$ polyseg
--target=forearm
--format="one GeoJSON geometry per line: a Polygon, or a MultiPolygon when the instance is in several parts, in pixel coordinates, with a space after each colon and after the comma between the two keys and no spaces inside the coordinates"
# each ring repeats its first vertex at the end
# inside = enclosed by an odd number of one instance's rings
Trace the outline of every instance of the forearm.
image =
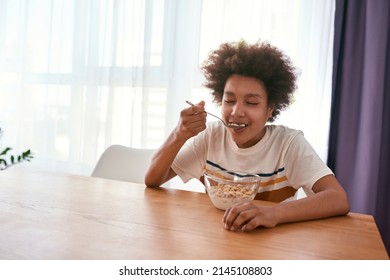
{"type": "Polygon", "coordinates": [[[175,175],[171,169],[171,166],[176,156],[185,142],[185,140],[181,139],[177,136],[176,130],[174,130],[152,158],[150,166],[145,175],[145,182],[146,186],[151,187],[156,187],[161,185],[170,179],[175,175]]]}
{"type": "Polygon", "coordinates": [[[277,224],[317,219],[347,214],[349,211],[349,204],[345,194],[336,190],[328,190],[319,192],[314,195],[290,202],[280,203],[273,206],[275,213],[275,220],[277,224]]]}
{"type": "Polygon", "coordinates": [[[223,222],[225,228],[231,230],[241,229],[245,231],[252,230],[260,226],[269,227],[273,227],[279,224],[324,218],[333,216],[344,215],[349,212],[349,203],[346,193],[333,175],[327,175],[318,180],[312,187],[314,194],[298,200],[270,205],[260,205],[252,203],[243,203],[227,209],[224,215],[223,222]]]}
{"type": "Polygon", "coordinates": [[[152,159],[151,164],[145,175],[145,184],[149,187],[155,187],[159,186],[175,176],[176,175],[171,168],[172,164],[178,153],[187,140],[195,136],[206,128],[206,114],[204,111],[204,103],[203,101],[198,104],[182,110],[180,116],[180,120],[178,124],[161,147],[156,153],[152,159]]]}

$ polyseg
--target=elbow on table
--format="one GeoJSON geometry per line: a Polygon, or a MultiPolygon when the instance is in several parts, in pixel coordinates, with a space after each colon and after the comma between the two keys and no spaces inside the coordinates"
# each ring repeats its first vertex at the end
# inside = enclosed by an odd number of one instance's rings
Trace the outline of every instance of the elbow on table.
{"type": "Polygon", "coordinates": [[[152,168],[151,168],[146,172],[144,182],[147,187],[159,187],[163,184],[171,179],[176,176],[176,173],[171,168],[165,173],[166,172],[161,172],[152,168]]]}
{"type": "Polygon", "coordinates": [[[161,186],[162,182],[161,184],[158,180],[156,180],[155,176],[150,175],[148,172],[145,175],[144,180],[144,184],[145,182],[146,187],[157,187],[161,186]]]}
{"type": "Polygon", "coordinates": [[[350,205],[348,199],[346,203],[346,204],[343,209],[342,211],[343,215],[345,215],[349,213],[350,211],[350,205]]]}
{"type": "Polygon", "coordinates": [[[147,187],[159,187],[170,179],[169,174],[164,176],[165,175],[160,175],[160,173],[158,172],[156,172],[151,169],[149,169],[146,173],[144,178],[144,182],[147,187]]]}
{"type": "Polygon", "coordinates": [[[338,205],[339,205],[338,209],[339,215],[345,215],[349,213],[350,211],[350,205],[349,200],[345,192],[341,198],[340,196],[340,201],[338,205]]]}

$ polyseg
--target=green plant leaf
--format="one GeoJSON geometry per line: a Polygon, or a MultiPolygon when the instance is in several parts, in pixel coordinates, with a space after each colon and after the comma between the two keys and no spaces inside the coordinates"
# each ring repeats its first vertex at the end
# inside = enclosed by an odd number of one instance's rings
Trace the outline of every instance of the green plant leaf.
{"type": "Polygon", "coordinates": [[[6,147],[0,154],[0,156],[5,155],[11,150],[13,149],[9,147],[6,147]]]}
{"type": "MultiPolygon", "coordinates": [[[[19,163],[23,161],[29,161],[33,158],[33,154],[31,153],[30,149],[25,151],[18,155],[10,155],[9,158],[10,162],[6,162],[8,161],[4,158],[6,157],[8,152],[12,150],[12,148],[8,147],[5,148],[5,149],[1,151],[0,156],[0,170],[3,170],[7,168],[12,165],[19,163]]],[[[0,133],[3,133],[2,129],[0,127],[0,133]]]]}

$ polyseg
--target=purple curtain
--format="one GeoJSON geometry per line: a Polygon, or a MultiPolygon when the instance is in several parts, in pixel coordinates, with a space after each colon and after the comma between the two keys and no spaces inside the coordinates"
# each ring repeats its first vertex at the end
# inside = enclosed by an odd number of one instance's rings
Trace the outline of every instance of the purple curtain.
{"type": "Polygon", "coordinates": [[[334,51],[332,106],[328,164],[334,171],[337,177],[348,193],[351,205],[351,211],[373,215],[388,251],[390,247],[390,100],[390,0],[336,0],[334,51]]]}

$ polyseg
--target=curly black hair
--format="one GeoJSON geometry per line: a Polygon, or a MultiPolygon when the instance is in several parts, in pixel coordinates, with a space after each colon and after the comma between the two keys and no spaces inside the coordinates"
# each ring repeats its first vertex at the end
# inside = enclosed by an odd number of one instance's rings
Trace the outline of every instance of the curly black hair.
{"type": "Polygon", "coordinates": [[[296,86],[296,81],[297,77],[295,68],[292,64],[291,60],[282,51],[266,42],[258,42],[254,44],[250,44],[244,41],[224,43],[217,49],[212,51],[201,67],[206,79],[204,86],[212,90],[213,100],[217,105],[221,105],[225,86],[227,79],[233,74],[255,78],[262,81],[266,89],[268,96],[268,104],[274,106],[274,110],[272,116],[268,121],[270,122],[274,121],[281,111],[291,104],[296,86]]]}

